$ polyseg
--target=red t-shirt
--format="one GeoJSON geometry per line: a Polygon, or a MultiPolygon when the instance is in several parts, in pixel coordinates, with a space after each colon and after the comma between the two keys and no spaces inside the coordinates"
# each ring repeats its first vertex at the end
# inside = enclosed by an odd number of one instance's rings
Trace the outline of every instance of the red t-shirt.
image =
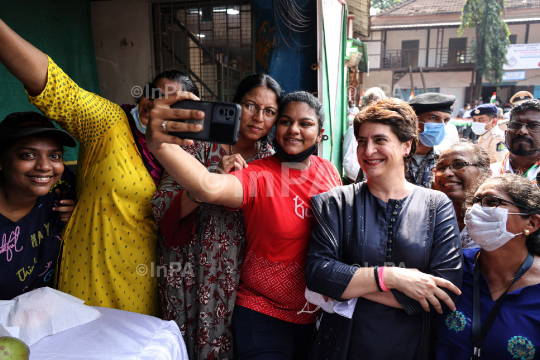
{"type": "Polygon", "coordinates": [[[243,203],[241,207],[246,231],[246,254],[241,270],[241,280],[238,291],[237,304],[282,320],[299,324],[306,324],[315,322],[317,314],[297,313],[302,310],[307,301],[304,296],[305,286],[305,263],[314,219],[310,207],[311,197],[335,187],[341,185],[340,177],[331,163],[317,156],[311,156],[311,165],[306,171],[291,169],[283,165],[274,157],[270,157],[250,163],[248,168],[231,173],[241,181],[243,188],[243,203]]]}

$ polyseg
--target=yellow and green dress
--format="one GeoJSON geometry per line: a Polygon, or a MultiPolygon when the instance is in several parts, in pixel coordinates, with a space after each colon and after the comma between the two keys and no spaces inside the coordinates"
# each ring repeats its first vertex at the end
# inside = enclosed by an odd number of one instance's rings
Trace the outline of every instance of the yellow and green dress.
{"type": "Polygon", "coordinates": [[[79,141],[80,148],[76,178],[77,194],[77,205],[64,231],[58,282],[58,289],[82,299],[89,305],[121,309],[156,316],[158,311],[157,279],[152,275],[157,237],[157,228],[152,212],[151,200],[156,189],[156,184],[146,168],[132,132],[126,112],[118,105],[82,89],[71,79],[49,58],[47,86],[40,95],[29,98],[30,102],[79,141]]]}

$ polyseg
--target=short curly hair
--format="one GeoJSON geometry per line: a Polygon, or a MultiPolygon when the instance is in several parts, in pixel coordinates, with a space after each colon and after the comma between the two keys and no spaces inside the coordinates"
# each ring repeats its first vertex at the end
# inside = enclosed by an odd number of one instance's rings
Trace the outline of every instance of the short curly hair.
{"type": "Polygon", "coordinates": [[[460,147],[469,149],[471,152],[473,160],[480,172],[481,176],[491,176],[492,172],[490,166],[490,159],[489,155],[485,149],[481,146],[467,139],[461,139],[458,143],[454,144],[447,149],[441,153],[439,159],[446,153],[450,151],[460,147]]]}
{"type": "Polygon", "coordinates": [[[519,113],[520,113],[531,110],[531,111],[535,111],[540,112],[540,101],[538,100],[528,100],[522,102],[517,105],[511,110],[510,115],[511,120],[514,120],[515,116],[519,113]]]}
{"type": "Polygon", "coordinates": [[[402,143],[413,140],[410,153],[404,159],[405,171],[408,171],[409,164],[417,148],[418,126],[418,119],[416,114],[407,102],[396,98],[388,98],[374,103],[363,109],[358,113],[353,122],[355,138],[357,137],[362,123],[377,123],[390,126],[393,132],[402,143]]]}
{"type": "MultiPolygon", "coordinates": [[[[489,179],[483,184],[494,183],[498,188],[498,189],[507,194],[512,200],[512,201],[521,206],[519,211],[529,215],[522,215],[523,219],[535,214],[540,214],[540,188],[530,180],[514,174],[503,174],[489,179]]],[[[529,252],[534,255],[540,256],[540,229],[526,236],[526,245],[529,252]]]]}

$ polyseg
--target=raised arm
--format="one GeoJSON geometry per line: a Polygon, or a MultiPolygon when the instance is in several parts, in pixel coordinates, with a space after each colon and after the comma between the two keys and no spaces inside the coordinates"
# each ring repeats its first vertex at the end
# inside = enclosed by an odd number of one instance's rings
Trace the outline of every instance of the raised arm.
{"type": "Polygon", "coordinates": [[[18,35],[0,19],[0,61],[7,69],[11,73],[20,81],[31,95],[35,96],[39,94],[44,90],[47,80],[48,64],[48,60],[46,55],[38,49],[18,35]]]}
{"type": "Polygon", "coordinates": [[[179,145],[190,145],[193,141],[181,139],[167,133],[181,131],[200,131],[201,125],[187,124],[180,122],[167,120],[190,119],[203,119],[205,114],[200,111],[194,110],[171,109],[170,104],[186,99],[199,100],[196,96],[187,92],[178,92],[177,96],[166,99],[156,99],[152,110],[151,110],[146,134],[147,146],[164,167],[172,178],[192,195],[204,202],[222,205],[235,209],[240,207],[243,202],[242,184],[234,175],[210,173],[199,161],[182,149],[179,145]],[[168,121],[166,125],[167,132],[163,128],[163,121],[168,121]]]}

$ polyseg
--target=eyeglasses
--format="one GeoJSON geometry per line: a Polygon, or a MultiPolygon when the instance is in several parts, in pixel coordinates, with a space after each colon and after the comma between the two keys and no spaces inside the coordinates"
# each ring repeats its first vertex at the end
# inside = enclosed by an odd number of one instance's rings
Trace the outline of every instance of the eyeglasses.
{"type": "Polygon", "coordinates": [[[507,129],[511,131],[517,131],[521,130],[523,126],[527,126],[526,127],[529,132],[533,132],[540,131],[540,122],[532,122],[524,123],[517,121],[510,121],[507,125],[507,129]]]}
{"type": "Polygon", "coordinates": [[[488,195],[483,197],[479,198],[475,196],[469,196],[464,199],[464,203],[465,207],[470,208],[475,204],[480,203],[482,207],[495,208],[499,206],[502,202],[511,204],[516,206],[529,212],[533,212],[528,208],[513,202],[491,195],[488,195]]]}
{"type": "Polygon", "coordinates": [[[276,119],[278,114],[277,111],[268,108],[264,109],[261,108],[257,105],[253,103],[245,103],[241,102],[242,107],[243,107],[245,112],[250,115],[256,115],[258,112],[262,110],[263,118],[266,120],[274,120],[276,119]]]}
{"type": "Polygon", "coordinates": [[[454,172],[463,170],[465,167],[472,166],[479,166],[481,165],[477,164],[466,162],[456,162],[456,163],[448,165],[438,165],[435,170],[436,175],[442,175],[448,168],[454,172]]]}

